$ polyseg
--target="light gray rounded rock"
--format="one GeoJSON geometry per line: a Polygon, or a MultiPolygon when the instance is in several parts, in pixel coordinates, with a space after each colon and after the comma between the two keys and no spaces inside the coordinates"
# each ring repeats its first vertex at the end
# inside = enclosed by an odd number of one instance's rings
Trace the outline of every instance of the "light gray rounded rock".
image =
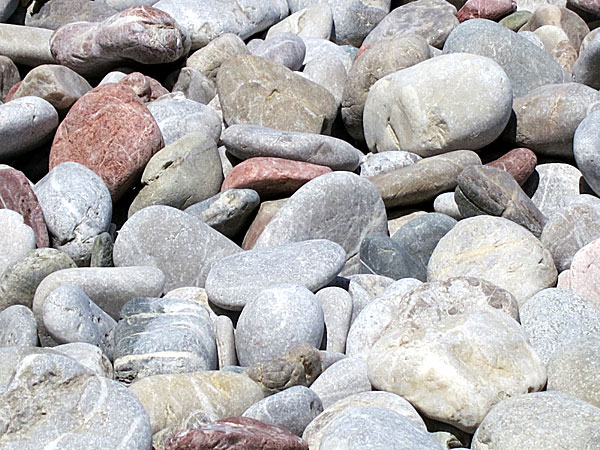
{"type": "Polygon", "coordinates": [[[376,152],[395,150],[409,151],[424,157],[436,155],[455,150],[477,150],[491,143],[501,134],[508,122],[511,112],[513,92],[510,79],[502,68],[491,59],[473,54],[448,54],[426,60],[415,65],[383,77],[372,86],[366,99],[363,116],[365,140],[370,150],[376,152]]]}
{"type": "Polygon", "coordinates": [[[600,193],[600,165],[597,156],[599,143],[600,131],[599,125],[600,121],[600,111],[595,111],[587,116],[579,125],[575,132],[573,142],[573,152],[577,166],[583,175],[584,179],[597,195],[600,193]]]}
{"type": "Polygon", "coordinates": [[[54,351],[59,352],[75,360],[95,374],[106,378],[113,379],[114,376],[112,363],[100,348],[88,343],[76,342],[74,343],[64,344],[53,347],[54,351]]]}
{"type": "Polygon", "coordinates": [[[306,51],[304,63],[305,65],[314,59],[337,59],[341,61],[348,73],[353,63],[353,58],[346,52],[342,46],[337,45],[329,40],[316,38],[303,38],[306,47],[306,51]]]}
{"type": "Polygon", "coordinates": [[[316,293],[317,298],[320,302],[323,310],[326,330],[326,350],[336,352],[345,353],[346,341],[351,322],[353,305],[351,295],[345,290],[338,287],[327,287],[320,290],[316,293]]]}
{"type": "Polygon", "coordinates": [[[243,413],[242,416],[252,418],[262,422],[278,426],[285,428],[294,434],[301,436],[308,424],[323,411],[323,406],[320,399],[314,391],[304,386],[293,386],[283,391],[270,396],[254,404],[243,413]]]}
{"type": "Polygon", "coordinates": [[[218,368],[221,369],[228,366],[236,366],[238,362],[235,347],[235,332],[233,324],[230,318],[224,315],[220,315],[213,321],[215,330],[215,337],[217,349],[218,364],[218,368]]]}
{"type": "Polygon", "coordinates": [[[209,42],[206,46],[196,51],[190,55],[186,62],[186,66],[197,70],[201,73],[214,81],[220,67],[226,60],[239,55],[250,54],[243,40],[235,34],[231,33],[226,33],[209,42]]]}
{"type": "Polygon", "coordinates": [[[364,359],[352,357],[347,357],[335,363],[326,369],[311,385],[311,389],[318,395],[325,409],[337,402],[351,395],[372,390],[367,371],[367,364],[364,359]]]}
{"type": "Polygon", "coordinates": [[[87,0],[51,0],[41,4],[37,2],[30,3],[25,14],[25,25],[32,27],[36,27],[54,30],[67,23],[83,21],[90,22],[99,22],[119,12],[106,1],[99,2],[87,0]]]}
{"type": "Polygon", "coordinates": [[[0,347],[15,346],[35,347],[38,343],[37,328],[37,324],[33,313],[28,307],[21,305],[13,305],[0,312],[0,347]]]}
{"type": "Polygon", "coordinates": [[[322,339],[324,327],[323,311],[314,294],[304,287],[292,285],[281,285],[261,291],[253,300],[244,307],[238,321],[235,336],[236,348],[239,362],[243,366],[250,366],[259,362],[265,362],[282,356],[294,346],[304,343],[319,348],[322,339]]]}
{"type": "Polygon", "coordinates": [[[4,274],[13,264],[17,263],[28,255],[28,253],[36,248],[35,238],[35,234],[32,228],[24,223],[24,219],[22,215],[17,212],[10,209],[0,209],[0,229],[5,230],[0,236],[0,275],[4,274]]]}
{"type": "Polygon", "coordinates": [[[269,37],[253,50],[252,54],[278,63],[292,70],[298,70],[302,67],[305,55],[306,49],[304,42],[300,37],[290,33],[278,33],[269,37]]]}
{"type": "Polygon", "coordinates": [[[89,264],[93,242],[96,236],[108,230],[112,219],[112,202],[109,190],[103,180],[95,173],[83,165],[73,162],[65,162],[55,167],[33,187],[42,209],[53,247],[67,254],[80,266],[89,264]]]}
{"type": "Polygon", "coordinates": [[[47,101],[38,97],[28,96],[0,105],[0,162],[5,162],[22,155],[48,142],[52,137],[54,132],[58,126],[59,120],[57,110],[47,101]]]}
{"type": "Polygon", "coordinates": [[[298,73],[328,90],[334,98],[338,106],[342,104],[344,87],[347,79],[347,71],[343,63],[340,59],[328,59],[316,57],[311,59],[304,67],[303,71],[298,73]]]}
{"type": "Polygon", "coordinates": [[[281,284],[292,284],[305,287],[311,291],[316,291],[329,283],[341,270],[345,262],[345,253],[342,247],[331,241],[322,239],[298,242],[251,250],[221,259],[213,264],[208,274],[205,285],[209,300],[217,306],[230,310],[241,310],[263,290],[281,284]]]}
{"type": "Polygon", "coordinates": [[[140,210],[125,222],[115,242],[113,255],[115,267],[149,265],[159,268],[166,276],[165,289],[170,290],[180,287],[188,287],[192,286],[203,287],[211,264],[224,257],[242,251],[237,245],[192,215],[168,206],[156,205],[140,210]]]}
{"type": "Polygon", "coordinates": [[[351,323],[355,320],[365,306],[371,302],[387,288],[394,283],[393,279],[385,276],[374,274],[358,274],[349,276],[348,293],[351,295],[353,304],[352,317],[351,323]]]}
{"type": "Polygon", "coordinates": [[[324,39],[330,39],[333,27],[333,16],[331,7],[324,3],[320,3],[306,7],[302,9],[296,10],[291,15],[269,28],[267,35],[267,39],[275,34],[285,32],[294,34],[303,37],[308,37],[324,39]]]}
{"type": "Polygon", "coordinates": [[[456,220],[459,220],[463,218],[456,203],[454,196],[454,192],[446,192],[438,195],[434,200],[434,211],[438,213],[444,214],[453,218],[456,220]]]}
{"type": "Polygon", "coordinates": [[[421,160],[423,158],[416,154],[404,151],[391,151],[387,152],[370,154],[369,153],[360,165],[360,175],[368,178],[397,169],[409,166],[421,160]]]}

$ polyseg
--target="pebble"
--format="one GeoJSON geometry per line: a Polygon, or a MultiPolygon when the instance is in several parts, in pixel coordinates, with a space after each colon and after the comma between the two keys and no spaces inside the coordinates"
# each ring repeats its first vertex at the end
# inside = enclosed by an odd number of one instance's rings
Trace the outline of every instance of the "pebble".
{"type": "Polygon", "coordinates": [[[458,207],[455,200],[454,192],[444,192],[435,197],[434,201],[433,208],[436,213],[444,214],[458,221],[462,219],[462,216],[458,207]]]}
{"type": "Polygon", "coordinates": [[[372,387],[367,372],[367,364],[364,359],[352,357],[347,357],[330,366],[312,383],[310,387],[318,396],[321,400],[324,408],[327,408],[340,400],[357,393],[371,391],[372,387]]]}
{"type": "Polygon", "coordinates": [[[533,151],[527,148],[515,148],[493,161],[486,164],[488,166],[494,167],[506,171],[516,180],[519,185],[523,186],[523,185],[534,171],[537,163],[537,156],[533,151]]]}
{"type": "Polygon", "coordinates": [[[297,6],[292,4],[292,14],[280,22],[270,27],[267,33],[267,38],[279,33],[290,33],[302,37],[317,38],[330,40],[333,28],[333,16],[332,9],[328,4],[323,3],[313,5],[294,11],[297,6]]]}
{"type": "Polygon", "coordinates": [[[589,42],[588,42],[584,50],[580,52],[579,56],[573,65],[573,78],[576,82],[598,89],[600,85],[596,80],[597,74],[598,74],[596,66],[600,55],[600,39],[595,37],[589,42]]]}
{"type": "Polygon", "coordinates": [[[595,262],[598,258],[598,253],[600,249],[600,239],[596,239],[578,250],[573,257],[569,270],[562,271],[558,279],[557,287],[570,290],[598,306],[600,306],[600,291],[596,281],[598,268],[595,262]]]}
{"type": "Polygon", "coordinates": [[[93,242],[92,247],[90,261],[90,267],[113,267],[114,265],[112,257],[114,243],[112,236],[107,231],[96,236],[93,242]]]}
{"type": "Polygon", "coordinates": [[[360,251],[360,269],[362,273],[380,275],[396,280],[403,278],[426,278],[426,272],[423,276],[424,267],[420,266],[418,259],[399,243],[388,236],[384,233],[378,232],[367,235],[362,241],[360,251]]]}
{"type": "Polygon", "coordinates": [[[109,379],[113,379],[113,369],[112,364],[106,355],[98,347],[88,343],[78,342],[59,345],[53,348],[54,351],[59,352],[75,360],[83,366],[95,374],[109,379]]]}
{"type": "Polygon", "coordinates": [[[25,24],[32,27],[37,27],[55,30],[61,26],[68,23],[81,21],[92,22],[99,22],[119,12],[107,2],[98,2],[86,0],[52,0],[41,4],[30,4],[25,17],[25,24]]]}
{"type": "Polygon", "coordinates": [[[35,347],[38,345],[37,324],[32,311],[28,307],[21,305],[12,305],[0,312],[0,347],[18,346],[27,347],[35,347]]]}
{"type": "Polygon", "coordinates": [[[0,274],[2,274],[12,265],[25,257],[32,250],[36,248],[35,239],[35,235],[33,229],[24,223],[23,216],[16,212],[9,209],[0,209],[0,229],[5,230],[0,236],[0,274]]]}
{"type": "Polygon", "coordinates": [[[288,199],[281,199],[277,200],[267,201],[261,203],[258,211],[247,231],[242,244],[242,248],[246,250],[253,248],[257,240],[267,225],[280,208],[283,206],[288,199]]]}
{"type": "Polygon", "coordinates": [[[333,286],[323,288],[315,294],[321,305],[324,315],[325,328],[324,345],[327,351],[345,353],[346,341],[352,316],[353,303],[350,294],[345,290],[338,287],[333,286]]]}
{"type": "Polygon", "coordinates": [[[243,40],[235,34],[231,33],[226,33],[209,42],[207,45],[192,53],[188,58],[186,62],[186,66],[197,70],[211,80],[215,81],[221,65],[227,60],[236,56],[245,55],[250,54],[243,40]]]}
{"type": "Polygon", "coordinates": [[[598,135],[597,126],[600,116],[600,112],[593,112],[585,117],[576,129],[573,140],[573,152],[577,166],[588,184],[596,194],[600,191],[600,167],[595,156],[597,149],[597,144],[596,140],[598,135]]]}
{"type": "Polygon", "coordinates": [[[512,13],[516,6],[511,0],[468,0],[457,13],[457,18],[461,23],[470,19],[479,18],[493,20],[500,19],[508,14],[512,13]]]}
{"type": "Polygon", "coordinates": [[[253,48],[252,54],[280,64],[294,71],[298,70],[302,67],[306,51],[306,47],[303,40],[295,34],[280,32],[269,37],[254,49],[253,48]]]}
{"type": "Polygon", "coordinates": [[[0,101],[4,102],[7,95],[13,86],[18,83],[21,79],[18,69],[14,62],[9,58],[2,55],[0,58],[0,101]]]}
{"type": "Polygon", "coordinates": [[[172,92],[181,92],[187,99],[195,101],[202,104],[209,104],[217,95],[215,82],[194,68],[188,67],[184,67],[180,71],[172,88],[172,92]]]}
{"type": "Polygon", "coordinates": [[[215,337],[217,349],[218,364],[218,368],[221,369],[228,366],[234,366],[238,364],[235,346],[234,326],[232,321],[228,316],[220,315],[213,322],[215,330],[215,337]]]}
{"type": "MultiPolygon", "coordinates": [[[[591,31],[583,18],[573,11],[562,6],[549,2],[539,6],[534,10],[532,15],[523,29],[533,31],[547,25],[560,27],[567,35],[575,49],[579,49],[584,38],[591,31]]],[[[573,2],[569,1],[570,5],[573,2]]]]}
{"type": "Polygon", "coordinates": [[[413,153],[401,151],[390,151],[381,153],[369,154],[366,156],[360,165],[360,175],[369,178],[373,177],[382,173],[393,171],[393,170],[409,166],[423,159],[420,156],[413,153]]]}

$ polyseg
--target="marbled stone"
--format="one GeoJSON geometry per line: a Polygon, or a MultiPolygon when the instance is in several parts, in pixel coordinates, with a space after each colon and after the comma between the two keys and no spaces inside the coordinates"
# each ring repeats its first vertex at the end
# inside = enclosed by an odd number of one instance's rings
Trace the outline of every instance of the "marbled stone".
{"type": "Polygon", "coordinates": [[[600,121],[600,111],[595,111],[584,118],[576,129],[573,140],[573,152],[577,166],[583,175],[584,179],[596,194],[600,193],[600,165],[596,156],[598,151],[598,142],[599,133],[598,124],[600,121]]]}
{"type": "Polygon", "coordinates": [[[64,344],[52,348],[52,350],[63,354],[75,360],[83,366],[98,376],[105,377],[109,379],[113,379],[113,369],[112,364],[106,355],[98,347],[91,344],[80,342],[64,344]]]}
{"type": "Polygon", "coordinates": [[[293,12],[294,13],[268,29],[267,39],[275,34],[287,32],[302,37],[330,39],[333,28],[333,19],[332,8],[328,5],[324,3],[320,3],[303,8],[293,12]]]}
{"type": "Polygon", "coordinates": [[[583,247],[576,252],[571,262],[570,269],[561,273],[559,277],[557,287],[563,289],[568,289],[596,305],[600,308],[600,287],[598,281],[598,266],[595,262],[599,259],[600,247],[600,239],[596,239],[583,247]]]}
{"type": "Polygon", "coordinates": [[[322,402],[324,408],[328,408],[335,403],[351,395],[372,390],[367,371],[367,364],[364,359],[352,357],[347,357],[335,363],[325,370],[311,385],[311,389],[318,395],[322,402]]]}
{"type": "Polygon", "coordinates": [[[113,255],[115,266],[151,265],[162,270],[166,276],[165,289],[169,290],[179,287],[199,286],[203,288],[211,264],[224,257],[242,251],[237,245],[192,215],[168,206],[157,205],[147,207],[139,211],[125,222],[115,242],[113,255]]]}
{"type": "Polygon", "coordinates": [[[486,164],[488,166],[494,167],[506,171],[516,180],[518,184],[522,186],[536,168],[537,158],[534,152],[527,148],[515,148],[493,161],[486,164]]]}
{"type": "Polygon", "coordinates": [[[30,251],[36,248],[35,237],[33,229],[24,223],[23,216],[19,213],[9,209],[0,209],[0,229],[5,230],[0,236],[0,276],[14,264],[25,258],[30,251]]]}
{"type": "Polygon", "coordinates": [[[324,347],[329,351],[345,353],[346,340],[351,323],[353,305],[351,296],[347,291],[338,287],[332,286],[321,289],[315,294],[321,304],[324,314],[325,328],[324,347]]]}
{"type": "Polygon", "coordinates": [[[0,347],[15,346],[34,347],[38,345],[37,324],[33,312],[25,306],[21,305],[13,305],[1,311],[0,312],[0,347]]]}
{"type": "Polygon", "coordinates": [[[470,19],[479,18],[493,20],[495,21],[513,12],[517,5],[511,0],[468,0],[457,13],[457,17],[460,22],[463,22],[470,19]]]}
{"type": "Polygon", "coordinates": [[[243,40],[238,36],[232,33],[226,33],[208,42],[206,46],[196,51],[190,55],[186,62],[186,66],[197,70],[201,73],[214,81],[216,79],[218,71],[223,63],[229,59],[237,56],[250,54],[243,40]]]}

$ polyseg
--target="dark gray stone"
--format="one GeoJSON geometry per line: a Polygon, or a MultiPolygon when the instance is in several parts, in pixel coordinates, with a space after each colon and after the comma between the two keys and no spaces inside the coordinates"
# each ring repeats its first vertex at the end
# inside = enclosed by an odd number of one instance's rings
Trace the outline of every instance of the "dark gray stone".
{"type": "Polygon", "coordinates": [[[423,267],[419,260],[410,253],[399,243],[383,233],[372,233],[365,238],[361,243],[360,256],[361,272],[369,274],[375,274],[385,276],[397,280],[403,278],[414,278],[426,280],[426,267],[423,267]],[[425,277],[422,275],[425,270],[425,277]]]}
{"type": "Polygon", "coordinates": [[[113,245],[114,245],[112,237],[108,231],[100,234],[95,238],[92,246],[90,263],[90,267],[114,267],[112,256],[113,252],[113,245]]]}
{"type": "Polygon", "coordinates": [[[585,48],[579,55],[573,66],[573,77],[576,82],[581,83],[596,89],[600,89],[600,82],[597,80],[600,74],[598,67],[600,60],[600,39],[596,36],[589,42],[587,44],[585,48]]]}

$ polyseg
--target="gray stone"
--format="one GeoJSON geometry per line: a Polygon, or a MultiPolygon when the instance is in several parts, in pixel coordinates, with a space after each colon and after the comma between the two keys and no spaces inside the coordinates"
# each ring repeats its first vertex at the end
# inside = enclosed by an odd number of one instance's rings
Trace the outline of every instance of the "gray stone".
{"type": "Polygon", "coordinates": [[[515,145],[528,148],[540,155],[573,158],[573,138],[576,128],[588,114],[600,108],[600,92],[578,83],[565,83],[563,84],[551,84],[540,87],[531,91],[525,95],[514,100],[513,109],[516,115],[516,123],[511,123],[505,132],[505,136],[515,145]]]}
{"type": "MultiPolygon", "coordinates": [[[[0,162],[5,162],[22,155],[40,146],[50,140],[59,123],[57,111],[51,104],[42,98],[29,96],[20,98],[5,104],[0,105],[0,162]]],[[[2,36],[0,31],[0,40],[2,36]]]]}
{"type": "Polygon", "coordinates": [[[316,57],[311,59],[304,67],[303,71],[298,73],[328,90],[334,98],[337,106],[341,105],[343,98],[344,87],[347,79],[347,71],[343,63],[340,59],[328,59],[320,57],[316,57]]]}
{"type": "Polygon", "coordinates": [[[348,73],[353,63],[353,58],[346,52],[342,46],[339,46],[329,40],[316,38],[303,38],[306,47],[306,51],[304,63],[305,65],[314,59],[339,59],[342,63],[348,73]]]}
{"type": "Polygon", "coordinates": [[[113,255],[115,266],[150,265],[161,269],[166,278],[165,289],[170,290],[179,287],[199,286],[203,288],[211,264],[224,257],[242,251],[237,245],[192,215],[168,206],[157,205],[147,207],[139,211],[125,222],[115,242],[113,255]]]}
{"type": "Polygon", "coordinates": [[[252,52],[253,55],[267,59],[280,64],[292,70],[298,70],[302,67],[305,56],[306,48],[303,40],[299,37],[290,33],[278,33],[268,38],[255,48],[252,52]]]}
{"type": "Polygon", "coordinates": [[[57,250],[48,248],[34,250],[5,270],[0,279],[0,311],[5,309],[12,305],[24,305],[31,309],[35,292],[38,286],[48,275],[59,270],[77,267],[68,255],[57,250]]]}
{"type": "Polygon", "coordinates": [[[385,276],[373,274],[357,274],[349,276],[350,282],[347,289],[352,298],[353,306],[351,323],[353,322],[365,306],[372,301],[388,287],[395,282],[393,279],[385,276]]]}
{"type": "Polygon", "coordinates": [[[52,349],[58,353],[59,352],[75,360],[95,374],[106,378],[113,379],[114,374],[112,364],[106,355],[104,354],[100,348],[91,344],[80,342],[58,345],[52,349]]]}
{"type": "Polygon", "coordinates": [[[368,274],[373,274],[380,275],[397,280],[403,278],[417,278],[424,281],[426,278],[426,266],[422,266],[416,258],[399,243],[388,236],[384,233],[379,232],[377,233],[372,233],[363,239],[360,250],[360,260],[361,272],[368,274]]]}
{"type": "Polygon", "coordinates": [[[32,27],[39,27],[54,30],[67,23],[83,21],[90,22],[99,22],[119,12],[109,5],[107,1],[73,0],[50,0],[42,2],[35,1],[30,3],[25,16],[25,25],[32,27]]]}
{"type": "Polygon", "coordinates": [[[24,305],[13,305],[0,312],[0,347],[15,346],[19,346],[32,347],[37,346],[38,342],[37,329],[37,324],[32,311],[24,305]]]}
{"type": "Polygon", "coordinates": [[[534,235],[522,227],[504,218],[488,216],[479,216],[459,221],[452,230],[442,238],[433,252],[428,265],[428,280],[433,281],[462,276],[481,278],[511,292],[521,305],[530,297],[537,292],[548,287],[552,287],[556,283],[557,273],[551,254],[534,235]]]}
{"type": "Polygon", "coordinates": [[[412,152],[424,157],[436,155],[455,150],[477,150],[493,142],[502,132],[510,119],[513,93],[510,80],[500,65],[488,58],[473,54],[447,54],[426,60],[415,65],[383,77],[372,86],[366,99],[363,116],[365,140],[370,150],[374,152],[400,150],[412,152]]]}
{"type": "Polygon", "coordinates": [[[133,450],[146,450],[151,447],[152,436],[149,418],[142,405],[128,389],[116,382],[94,374],[74,360],[62,354],[49,350],[18,347],[2,348],[0,357],[7,366],[4,370],[0,400],[5,406],[0,417],[1,430],[0,445],[5,450],[35,450],[54,447],[66,449],[87,448],[125,448],[133,450]]]}
{"type": "Polygon", "coordinates": [[[579,55],[573,66],[573,78],[577,83],[581,83],[596,89],[600,89],[600,84],[597,79],[599,74],[597,66],[600,58],[600,38],[595,37],[590,41],[588,42],[584,50],[579,55]]]}
{"type": "Polygon", "coordinates": [[[424,430],[416,426],[407,418],[387,408],[374,406],[362,406],[348,409],[333,420],[324,432],[319,448],[335,450],[348,450],[393,448],[400,450],[440,450],[441,448],[432,436],[424,430]]]}
{"type": "Polygon", "coordinates": [[[372,390],[367,371],[367,364],[364,359],[352,357],[347,357],[335,363],[325,370],[311,385],[311,389],[318,395],[325,409],[337,402],[351,395],[372,390]]]}
{"type": "Polygon", "coordinates": [[[352,315],[352,309],[353,307],[352,298],[346,290],[338,287],[327,287],[318,291],[316,295],[323,309],[326,333],[325,332],[326,350],[335,352],[344,353],[346,345],[346,340],[350,326],[352,315]]]}
{"type": "Polygon", "coordinates": [[[360,162],[361,152],[350,144],[340,139],[318,134],[295,132],[289,132],[252,125],[234,125],[227,128],[221,136],[221,141],[226,147],[229,153],[242,160],[254,157],[270,157],[281,158],[327,166],[334,170],[341,170],[354,171],[360,162]]]}
{"type": "Polygon", "coordinates": [[[221,233],[230,238],[234,238],[247,227],[250,216],[260,204],[260,198],[256,191],[249,189],[228,189],[198,203],[193,204],[184,211],[195,216],[221,233]]]}
{"type": "Polygon", "coordinates": [[[512,31],[516,32],[528,22],[532,15],[532,12],[524,10],[516,11],[500,20],[499,23],[512,31]]]}
{"type": "Polygon", "coordinates": [[[16,64],[22,64],[34,67],[43,64],[54,64],[56,63],[51,53],[50,48],[49,41],[54,31],[47,29],[2,23],[0,26],[0,54],[9,58],[16,64]]]}
{"type": "Polygon", "coordinates": [[[205,308],[213,324],[216,324],[218,317],[217,312],[221,313],[222,312],[213,310],[214,306],[209,303],[207,294],[204,288],[194,287],[184,287],[182,288],[178,288],[167,292],[163,297],[173,299],[178,299],[192,301],[200,305],[205,308]]]}
{"type": "Polygon", "coordinates": [[[573,141],[573,152],[577,166],[583,175],[584,179],[597,195],[600,193],[600,165],[596,156],[598,151],[598,139],[599,135],[600,111],[595,111],[587,116],[579,125],[576,130],[573,141]]]}
{"type": "Polygon", "coordinates": [[[292,195],[270,221],[256,242],[255,248],[259,248],[318,238],[328,239],[341,245],[346,252],[347,259],[357,254],[362,240],[368,233],[378,231],[385,232],[387,228],[387,219],[384,205],[380,195],[376,188],[370,181],[348,172],[333,172],[318,177],[305,184],[292,195]]]}
{"type": "Polygon", "coordinates": [[[204,75],[214,81],[221,66],[224,62],[233,57],[248,54],[250,54],[243,40],[238,36],[232,33],[226,33],[209,42],[206,46],[196,51],[190,55],[186,62],[186,66],[197,70],[204,75]]]}
{"type": "Polygon", "coordinates": [[[541,86],[554,83],[562,83],[570,78],[558,63],[552,59],[551,55],[545,51],[518,34],[499,24],[485,19],[471,19],[456,27],[449,36],[444,46],[444,53],[467,52],[491,58],[502,67],[509,79],[515,97],[520,97],[541,86]]]}
{"type": "Polygon", "coordinates": [[[318,348],[322,339],[324,327],[323,311],[316,297],[307,289],[301,286],[289,285],[280,286],[263,290],[249,303],[244,307],[238,321],[235,336],[235,340],[238,358],[241,366],[250,366],[258,362],[264,362],[283,355],[297,344],[305,343],[318,348]]]}
{"type": "Polygon", "coordinates": [[[6,22],[9,18],[14,12],[19,4],[19,0],[2,0],[0,3],[0,22],[6,22]]]}
{"type": "Polygon", "coordinates": [[[348,79],[344,88],[341,112],[345,127],[349,134],[358,141],[364,141],[363,122],[363,112],[369,89],[381,78],[394,72],[410,67],[431,57],[431,52],[425,39],[418,35],[401,33],[373,43],[370,47],[365,46],[366,50],[358,56],[348,74],[348,79]]]}
{"type": "Polygon", "coordinates": [[[234,366],[238,363],[236,354],[235,345],[234,327],[230,318],[224,315],[220,315],[214,320],[215,336],[216,344],[217,348],[218,366],[219,369],[229,366],[234,366]]]}
{"type": "Polygon", "coordinates": [[[461,220],[463,218],[456,203],[454,196],[454,192],[447,192],[440,194],[435,198],[433,207],[435,212],[447,215],[457,220],[461,220]]]}
{"type": "Polygon", "coordinates": [[[289,11],[286,0],[276,0],[265,2],[258,0],[241,0],[233,4],[228,0],[160,0],[153,6],[166,12],[189,31],[192,42],[192,50],[200,48],[205,46],[214,39],[226,33],[233,33],[245,39],[266,29],[285,18],[289,11]]]}
{"type": "Polygon", "coordinates": [[[35,239],[35,234],[32,228],[25,224],[23,216],[17,212],[10,209],[0,209],[0,229],[7,230],[0,234],[0,275],[3,275],[13,264],[17,263],[28,255],[28,253],[36,248],[35,239]]]}
{"type": "Polygon", "coordinates": [[[192,100],[187,99],[182,93],[175,93],[163,96],[156,100],[148,104],[148,108],[160,128],[166,146],[174,142],[190,133],[200,133],[211,139],[216,143],[220,136],[222,124],[221,120],[217,114],[212,108],[192,100]]]}
{"type": "Polygon", "coordinates": [[[333,96],[324,88],[296,74],[282,65],[256,56],[246,55],[229,59],[222,64],[217,77],[217,86],[224,119],[226,125],[245,124],[252,124],[289,131],[320,133],[328,134],[337,114],[337,105],[333,96]],[[252,103],[252,108],[247,107],[252,103]]]}
{"type": "Polygon", "coordinates": [[[190,133],[176,140],[154,155],[147,164],[141,178],[143,186],[129,207],[128,216],[130,217],[138,211],[148,206],[155,205],[165,205],[180,209],[184,209],[198,202],[205,200],[218,193],[223,182],[223,175],[216,143],[213,139],[202,134],[190,133]]]}
{"type": "Polygon", "coordinates": [[[514,449],[531,450],[537,449],[556,450],[567,448],[572,449],[590,449],[598,447],[600,443],[600,409],[568,394],[554,391],[549,391],[518,396],[503,401],[491,410],[473,437],[472,450],[510,450],[514,449]]]}
{"type": "Polygon", "coordinates": [[[195,302],[177,299],[140,297],[127,302],[121,311],[121,317],[114,331],[114,370],[116,379],[127,384],[152,375],[194,372],[217,369],[217,351],[213,325],[205,308],[195,302]]]}
{"type": "Polygon", "coordinates": [[[402,151],[391,151],[382,153],[368,154],[360,165],[360,175],[368,178],[397,169],[409,166],[423,159],[418,155],[413,153],[402,151]]]}
{"type": "Polygon", "coordinates": [[[96,236],[93,242],[92,246],[90,262],[90,267],[114,267],[112,256],[113,250],[113,238],[107,231],[96,236]]]}
{"type": "Polygon", "coordinates": [[[0,101],[4,101],[7,95],[13,86],[21,80],[21,78],[18,69],[13,61],[9,58],[0,54],[0,101]]]}
{"type": "Polygon", "coordinates": [[[303,37],[326,39],[330,39],[333,27],[333,16],[331,7],[324,3],[319,3],[321,4],[309,6],[303,9],[296,10],[291,15],[269,28],[267,35],[267,39],[275,34],[285,32],[294,34],[303,37]]]}
{"type": "Polygon", "coordinates": [[[60,344],[79,342],[83,342],[95,345],[101,349],[112,360],[113,346],[111,334],[117,322],[94,303],[79,286],[62,285],[47,295],[42,307],[42,319],[47,333],[54,341],[60,344]]]}
{"type": "Polygon", "coordinates": [[[314,391],[304,386],[294,386],[268,397],[254,404],[243,413],[242,417],[249,417],[260,421],[266,423],[283,427],[300,437],[308,424],[323,411],[323,406],[320,399],[314,391]]]}
{"type": "Polygon", "coordinates": [[[217,94],[215,82],[199,71],[191,67],[183,67],[179,73],[176,81],[172,89],[173,92],[182,92],[186,98],[203,104],[208,104],[217,94]]]}
{"type": "Polygon", "coordinates": [[[58,65],[41,65],[30,71],[25,77],[13,95],[13,99],[29,96],[34,96],[42,98],[47,101],[60,113],[66,113],[73,103],[83,96],[87,92],[92,89],[91,85],[80,75],[66,67],[58,65]]]}
{"type": "Polygon", "coordinates": [[[528,300],[520,309],[520,319],[524,330],[534,348],[543,361],[547,364],[556,351],[580,338],[600,332],[600,308],[572,291],[563,289],[550,288],[542,290],[528,300]]]}
{"type": "Polygon", "coordinates": [[[112,202],[110,193],[103,180],[95,173],[83,165],[73,162],[64,162],[53,169],[33,187],[44,214],[53,247],[66,253],[80,266],[89,264],[93,242],[97,235],[107,231],[110,225],[112,216],[112,202]]]}

